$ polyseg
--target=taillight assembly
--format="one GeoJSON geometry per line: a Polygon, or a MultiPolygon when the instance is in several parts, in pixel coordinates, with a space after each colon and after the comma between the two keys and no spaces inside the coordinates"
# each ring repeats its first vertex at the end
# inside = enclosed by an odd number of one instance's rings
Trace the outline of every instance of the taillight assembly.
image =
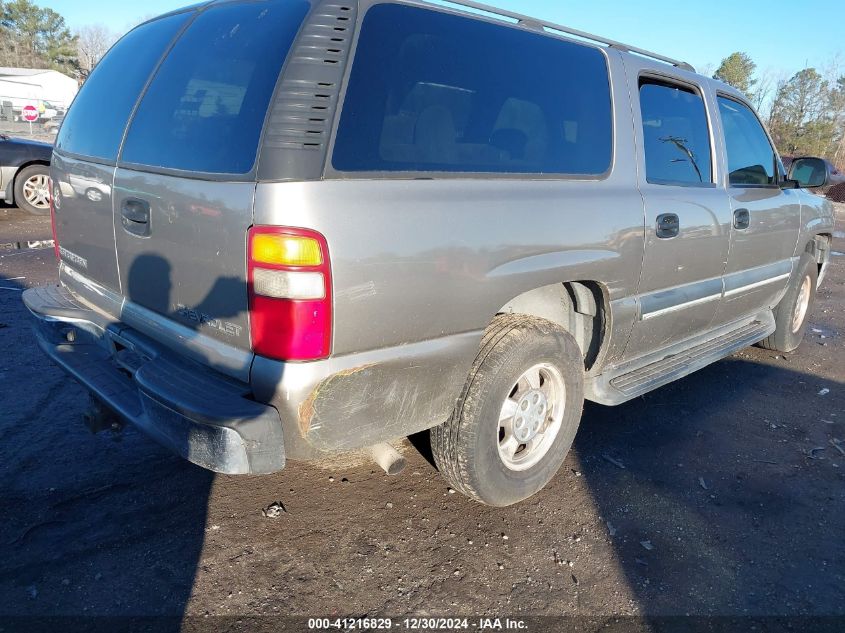
{"type": "Polygon", "coordinates": [[[330,355],[332,328],[332,283],[328,246],[324,236],[312,230],[296,228],[256,226],[248,231],[248,278],[251,340],[254,353],[277,360],[302,361],[322,359],[330,355]]]}

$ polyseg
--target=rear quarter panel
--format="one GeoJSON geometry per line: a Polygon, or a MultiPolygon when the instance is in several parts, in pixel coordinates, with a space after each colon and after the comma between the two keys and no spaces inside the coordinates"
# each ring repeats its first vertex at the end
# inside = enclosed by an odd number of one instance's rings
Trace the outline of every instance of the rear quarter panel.
{"type": "Polygon", "coordinates": [[[325,234],[329,247],[334,285],[333,358],[316,365],[287,363],[283,368],[256,360],[252,375],[259,399],[275,403],[286,423],[286,446],[295,451],[300,439],[321,450],[352,449],[415,433],[444,422],[450,414],[478,350],[484,328],[509,301],[527,291],[568,280],[592,280],[601,283],[613,307],[608,345],[621,354],[630,332],[636,305],[631,297],[636,291],[643,254],[642,202],[635,186],[612,182],[424,180],[418,181],[327,181],[315,183],[261,184],[256,193],[256,223],[309,227],[325,234]]]}
{"type": "Polygon", "coordinates": [[[487,180],[345,181],[259,185],[256,198],[256,224],[302,226],[315,229],[327,236],[334,280],[334,355],[341,355],[428,340],[463,332],[481,331],[508,301],[529,290],[569,280],[595,280],[605,287],[611,302],[635,294],[643,255],[642,201],[635,187],[609,182],[487,180]]]}

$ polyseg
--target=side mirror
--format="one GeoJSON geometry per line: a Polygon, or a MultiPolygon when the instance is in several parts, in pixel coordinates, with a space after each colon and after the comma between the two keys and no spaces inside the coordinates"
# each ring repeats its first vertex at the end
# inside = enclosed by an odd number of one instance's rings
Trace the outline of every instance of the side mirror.
{"type": "Polygon", "coordinates": [[[826,161],[820,158],[812,157],[807,157],[794,160],[790,166],[788,175],[788,179],[798,182],[801,188],[818,188],[823,187],[828,184],[830,178],[828,168],[826,161]]]}

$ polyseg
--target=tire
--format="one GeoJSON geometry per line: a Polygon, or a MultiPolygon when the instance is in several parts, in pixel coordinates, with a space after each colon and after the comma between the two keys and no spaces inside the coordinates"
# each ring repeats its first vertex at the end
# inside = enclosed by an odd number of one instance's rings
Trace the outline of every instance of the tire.
{"type": "Polygon", "coordinates": [[[817,288],[818,266],[812,255],[805,253],[800,259],[796,270],[791,279],[787,292],[774,310],[776,330],[759,344],[761,348],[786,353],[791,352],[799,347],[804,338],[809,319],[814,303],[817,288]]]}
{"type": "Polygon", "coordinates": [[[534,495],[548,483],[560,468],[574,440],[582,415],[584,371],[581,351],[571,335],[550,321],[522,315],[501,315],[496,317],[484,334],[480,352],[473,365],[449,422],[431,430],[432,451],[437,467],[454,489],[477,501],[496,507],[508,506],[534,495]],[[521,441],[526,429],[537,429],[537,434],[513,453],[513,443],[521,441]],[[506,407],[515,413],[509,421],[501,422],[506,407]],[[537,403],[537,392],[544,389],[546,394],[537,403]],[[527,403],[528,408],[521,419],[519,411],[527,403]],[[522,377],[530,369],[532,380],[522,377]],[[540,389],[530,389],[532,382],[540,385],[540,389]]]}
{"type": "MultiPolygon", "coordinates": [[[[39,194],[42,178],[46,179],[49,174],[49,167],[41,164],[28,166],[16,174],[14,188],[14,201],[17,206],[33,215],[46,215],[50,214],[49,201],[49,191],[46,192],[48,197],[46,200],[39,194]],[[37,189],[33,195],[30,185],[37,189]]],[[[46,189],[46,180],[44,184],[46,189]]]]}

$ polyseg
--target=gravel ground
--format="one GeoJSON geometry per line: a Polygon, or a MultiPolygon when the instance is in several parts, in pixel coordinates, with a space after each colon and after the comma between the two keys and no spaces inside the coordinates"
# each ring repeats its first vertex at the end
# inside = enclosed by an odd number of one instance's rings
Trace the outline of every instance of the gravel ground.
{"type": "MultiPolygon", "coordinates": [[[[260,615],[468,614],[601,616],[622,615],[845,615],[845,455],[830,442],[845,439],[845,256],[835,255],[827,281],[819,293],[807,340],[796,353],[784,356],[753,347],[620,408],[588,405],[573,452],[552,484],[529,502],[506,509],[486,508],[450,492],[423,452],[406,445],[409,468],[392,479],[370,464],[349,458],[344,466],[291,463],[281,474],[258,478],[214,475],[175,458],[132,428],[93,435],[85,428],[86,393],[36,350],[19,290],[55,279],[52,249],[13,248],[7,243],[50,238],[49,219],[27,217],[16,209],[0,208],[0,306],[0,506],[4,511],[0,542],[0,615],[260,615]],[[277,519],[264,518],[261,510],[276,501],[285,507],[277,519]]],[[[845,254],[844,206],[834,249],[845,254]]]]}
{"type": "Polygon", "coordinates": [[[20,122],[0,121],[0,133],[16,138],[28,140],[35,140],[49,143],[53,143],[56,138],[56,134],[52,133],[46,129],[40,121],[32,124],[32,126],[25,122],[20,122]]]}

